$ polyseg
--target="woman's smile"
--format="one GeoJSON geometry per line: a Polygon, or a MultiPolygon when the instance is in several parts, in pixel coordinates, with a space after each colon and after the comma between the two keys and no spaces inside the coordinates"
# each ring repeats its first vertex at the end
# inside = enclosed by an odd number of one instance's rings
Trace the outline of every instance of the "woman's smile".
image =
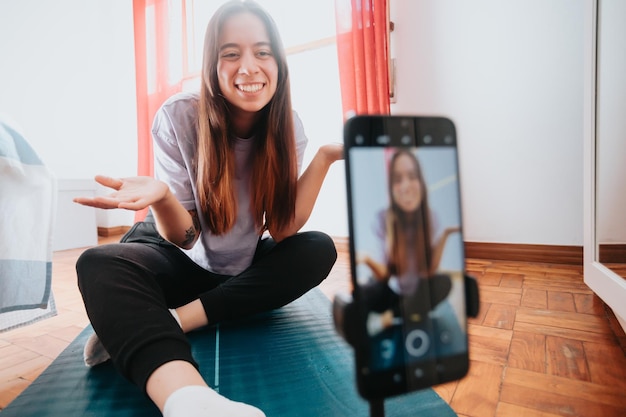
{"type": "Polygon", "coordinates": [[[241,91],[245,93],[256,93],[260,91],[266,85],[263,83],[249,83],[247,84],[237,84],[237,88],[241,91]]]}

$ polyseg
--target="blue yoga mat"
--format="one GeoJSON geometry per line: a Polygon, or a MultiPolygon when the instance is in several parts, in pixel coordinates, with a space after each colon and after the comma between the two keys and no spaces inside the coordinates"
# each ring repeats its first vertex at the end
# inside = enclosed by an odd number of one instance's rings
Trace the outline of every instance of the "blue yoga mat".
{"type": "MultiPolygon", "coordinates": [[[[188,333],[194,355],[207,382],[225,397],[255,405],[264,411],[268,417],[368,417],[369,404],[358,395],[354,382],[354,362],[352,349],[334,330],[330,302],[317,288],[296,301],[278,310],[188,333]]],[[[88,326],[35,381],[5,409],[0,412],[0,417],[75,417],[125,417],[160,416],[159,411],[139,389],[119,375],[109,362],[90,369],[85,366],[82,359],[82,348],[92,329],[88,326]]],[[[431,388],[385,400],[386,417],[456,417],[455,412],[431,388]]]]}

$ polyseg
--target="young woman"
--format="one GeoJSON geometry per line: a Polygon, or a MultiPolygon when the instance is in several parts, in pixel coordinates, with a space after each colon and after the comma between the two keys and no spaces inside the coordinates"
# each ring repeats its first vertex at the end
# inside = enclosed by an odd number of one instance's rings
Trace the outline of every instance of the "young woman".
{"type": "Polygon", "coordinates": [[[422,316],[432,309],[447,296],[451,288],[450,277],[436,274],[448,236],[459,230],[458,227],[445,229],[442,233],[438,233],[428,202],[428,193],[420,165],[415,155],[409,150],[399,149],[392,155],[389,164],[388,187],[390,206],[379,213],[374,225],[374,232],[381,245],[380,253],[374,256],[364,255],[360,256],[358,261],[367,265],[372,272],[373,282],[363,287],[363,294],[372,312],[368,321],[369,334],[373,335],[389,327],[395,322],[401,308],[417,313],[422,316]],[[401,299],[406,300],[401,307],[400,303],[401,299]]]}
{"type": "Polygon", "coordinates": [[[307,140],[300,120],[291,108],[289,74],[281,41],[272,18],[254,2],[237,0],[225,3],[210,20],[206,33],[200,94],[178,94],[167,101],[157,113],[153,125],[155,176],[116,179],[98,176],[95,181],[116,191],[105,197],[79,198],[74,201],[96,208],[151,209],[146,221],[135,224],[119,244],[99,246],[85,251],[77,263],[79,287],[95,333],[85,347],[85,362],[91,366],[110,358],[120,372],[144,390],[166,417],[185,416],[264,416],[261,410],[249,405],[230,401],[209,388],[199,373],[184,333],[207,325],[281,307],[318,285],[329,273],[337,257],[332,239],[320,232],[298,232],[309,217],[330,164],[343,157],[342,145],[322,145],[301,177],[299,173],[307,140]]]}

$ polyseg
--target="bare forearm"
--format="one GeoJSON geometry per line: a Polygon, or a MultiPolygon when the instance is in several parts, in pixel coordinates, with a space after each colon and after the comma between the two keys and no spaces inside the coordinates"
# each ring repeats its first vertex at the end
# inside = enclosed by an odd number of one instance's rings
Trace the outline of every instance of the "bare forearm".
{"type": "Polygon", "coordinates": [[[334,160],[328,157],[322,152],[318,152],[298,181],[295,213],[295,217],[288,227],[278,230],[269,230],[276,242],[281,240],[296,233],[306,222],[309,218],[314,206],[330,166],[334,160]]]}
{"type": "Polygon", "coordinates": [[[390,274],[388,268],[384,265],[380,263],[375,261],[371,257],[367,256],[364,258],[364,262],[372,271],[376,280],[380,281],[384,281],[388,279],[390,274]]]}
{"type": "Polygon", "coordinates": [[[435,244],[433,247],[433,251],[432,255],[430,272],[433,273],[437,271],[442,258],[443,252],[448,239],[451,234],[461,231],[459,227],[451,227],[446,229],[445,229],[441,237],[435,244]]]}
{"type": "Polygon", "coordinates": [[[168,189],[165,197],[151,206],[159,232],[165,239],[182,248],[187,249],[191,248],[197,239],[199,234],[197,220],[193,218],[193,213],[188,212],[180,203],[168,189]]]}

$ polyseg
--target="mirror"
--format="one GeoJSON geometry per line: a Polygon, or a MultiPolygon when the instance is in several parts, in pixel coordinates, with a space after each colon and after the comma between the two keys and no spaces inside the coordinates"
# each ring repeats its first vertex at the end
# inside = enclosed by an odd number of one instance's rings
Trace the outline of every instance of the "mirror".
{"type": "Polygon", "coordinates": [[[626,27],[623,23],[626,13],[626,2],[619,0],[598,0],[597,37],[597,55],[596,150],[596,181],[595,222],[596,242],[596,260],[623,278],[626,278],[626,165],[624,159],[626,152],[626,120],[623,116],[623,110],[626,106],[626,50],[622,42],[626,37],[626,27]]]}
{"type": "Polygon", "coordinates": [[[620,109],[624,108],[626,97],[626,84],[618,74],[626,69],[626,56],[620,44],[626,32],[620,21],[625,16],[626,4],[618,0],[598,0],[585,3],[584,50],[585,81],[584,86],[584,209],[584,281],[612,310],[622,328],[626,331],[626,281],[624,272],[626,232],[624,216],[624,202],[623,191],[626,186],[626,177],[619,161],[623,161],[626,126],[621,120],[620,109]]]}

